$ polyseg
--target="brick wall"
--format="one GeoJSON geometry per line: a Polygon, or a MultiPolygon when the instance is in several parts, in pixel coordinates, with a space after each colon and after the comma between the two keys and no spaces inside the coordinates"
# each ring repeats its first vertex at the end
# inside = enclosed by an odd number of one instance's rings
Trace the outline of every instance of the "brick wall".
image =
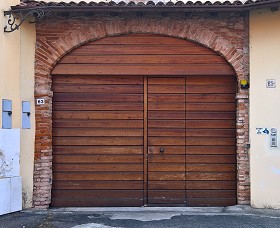
{"type": "MultiPolygon", "coordinates": [[[[51,79],[50,72],[57,62],[70,51],[90,41],[109,36],[136,33],[146,33],[159,34],[191,40],[210,48],[224,57],[235,70],[238,80],[244,79],[248,79],[249,75],[248,68],[248,15],[231,14],[229,13],[215,15],[207,14],[194,15],[196,14],[169,15],[164,17],[159,14],[147,15],[140,17],[131,14],[124,14],[115,16],[103,15],[88,17],[77,16],[72,18],[54,17],[37,23],[36,63],[35,64],[35,98],[45,98],[46,104],[41,106],[36,106],[36,127],[35,150],[34,183],[34,206],[37,208],[46,208],[50,204],[51,198],[52,170],[52,102],[51,79]]],[[[239,89],[237,96],[237,156],[238,204],[250,204],[249,158],[247,146],[248,138],[248,91],[239,89]]]]}

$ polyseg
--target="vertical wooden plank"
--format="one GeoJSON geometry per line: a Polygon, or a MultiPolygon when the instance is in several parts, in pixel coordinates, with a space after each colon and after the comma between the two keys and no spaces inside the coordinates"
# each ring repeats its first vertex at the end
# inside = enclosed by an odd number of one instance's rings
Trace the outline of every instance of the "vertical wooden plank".
{"type": "Polygon", "coordinates": [[[187,191],[186,193],[187,189],[186,177],[187,167],[186,168],[187,161],[187,149],[186,144],[187,146],[187,140],[186,142],[187,138],[186,139],[187,131],[186,133],[187,129],[187,117],[186,119],[187,115],[186,105],[187,103],[187,87],[186,89],[187,83],[187,76],[185,76],[185,98],[184,96],[185,102],[185,179],[184,183],[185,189],[185,206],[187,203],[187,191]]]}
{"type": "Polygon", "coordinates": [[[147,162],[148,156],[148,89],[147,76],[145,76],[144,79],[144,119],[144,127],[143,125],[144,131],[144,140],[143,151],[144,149],[143,157],[144,155],[143,162],[144,169],[143,175],[144,175],[143,179],[144,183],[144,206],[146,206],[148,202],[147,192],[148,178],[148,166],[147,162]]]}

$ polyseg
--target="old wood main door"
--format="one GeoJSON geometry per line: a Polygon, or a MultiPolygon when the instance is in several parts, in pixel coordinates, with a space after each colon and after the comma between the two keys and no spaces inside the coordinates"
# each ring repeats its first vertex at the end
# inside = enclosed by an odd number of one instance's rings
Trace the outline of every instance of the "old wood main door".
{"type": "Polygon", "coordinates": [[[232,205],[236,203],[236,184],[235,125],[235,105],[234,101],[235,87],[234,79],[229,77],[199,76],[191,77],[154,78],[148,78],[148,156],[148,204],[178,204],[190,206],[203,206],[232,205]]]}
{"type": "Polygon", "coordinates": [[[108,38],[87,44],[73,51],[63,58],[52,72],[53,78],[53,173],[52,206],[122,206],[163,205],[207,206],[226,206],[236,204],[236,148],[235,109],[236,79],[233,71],[223,58],[210,50],[188,41],[152,35],[130,35],[108,38]]]}

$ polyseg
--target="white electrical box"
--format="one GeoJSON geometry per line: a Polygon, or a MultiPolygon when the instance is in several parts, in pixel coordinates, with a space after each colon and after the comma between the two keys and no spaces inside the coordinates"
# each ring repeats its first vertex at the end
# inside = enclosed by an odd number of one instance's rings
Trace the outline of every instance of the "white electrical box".
{"type": "Polygon", "coordinates": [[[277,129],[275,128],[271,128],[270,139],[270,146],[273,147],[277,147],[277,129]]]}
{"type": "Polygon", "coordinates": [[[23,101],[22,104],[22,128],[25,129],[30,129],[31,127],[31,117],[30,119],[31,111],[31,102],[27,101],[23,101]]]}

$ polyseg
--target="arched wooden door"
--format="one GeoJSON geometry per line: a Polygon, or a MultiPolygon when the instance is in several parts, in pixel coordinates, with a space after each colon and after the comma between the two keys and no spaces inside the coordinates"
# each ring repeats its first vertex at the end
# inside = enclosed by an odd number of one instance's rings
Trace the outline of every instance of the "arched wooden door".
{"type": "Polygon", "coordinates": [[[52,72],[53,92],[53,173],[52,206],[133,206],[152,205],[227,206],[236,204],[236,80],[235,73],[225,60],[214,52],[193,42],[159,35],[142,34],[106,38],[88,43],[74,50],[64,57],[55,67],[52,72]]]}

